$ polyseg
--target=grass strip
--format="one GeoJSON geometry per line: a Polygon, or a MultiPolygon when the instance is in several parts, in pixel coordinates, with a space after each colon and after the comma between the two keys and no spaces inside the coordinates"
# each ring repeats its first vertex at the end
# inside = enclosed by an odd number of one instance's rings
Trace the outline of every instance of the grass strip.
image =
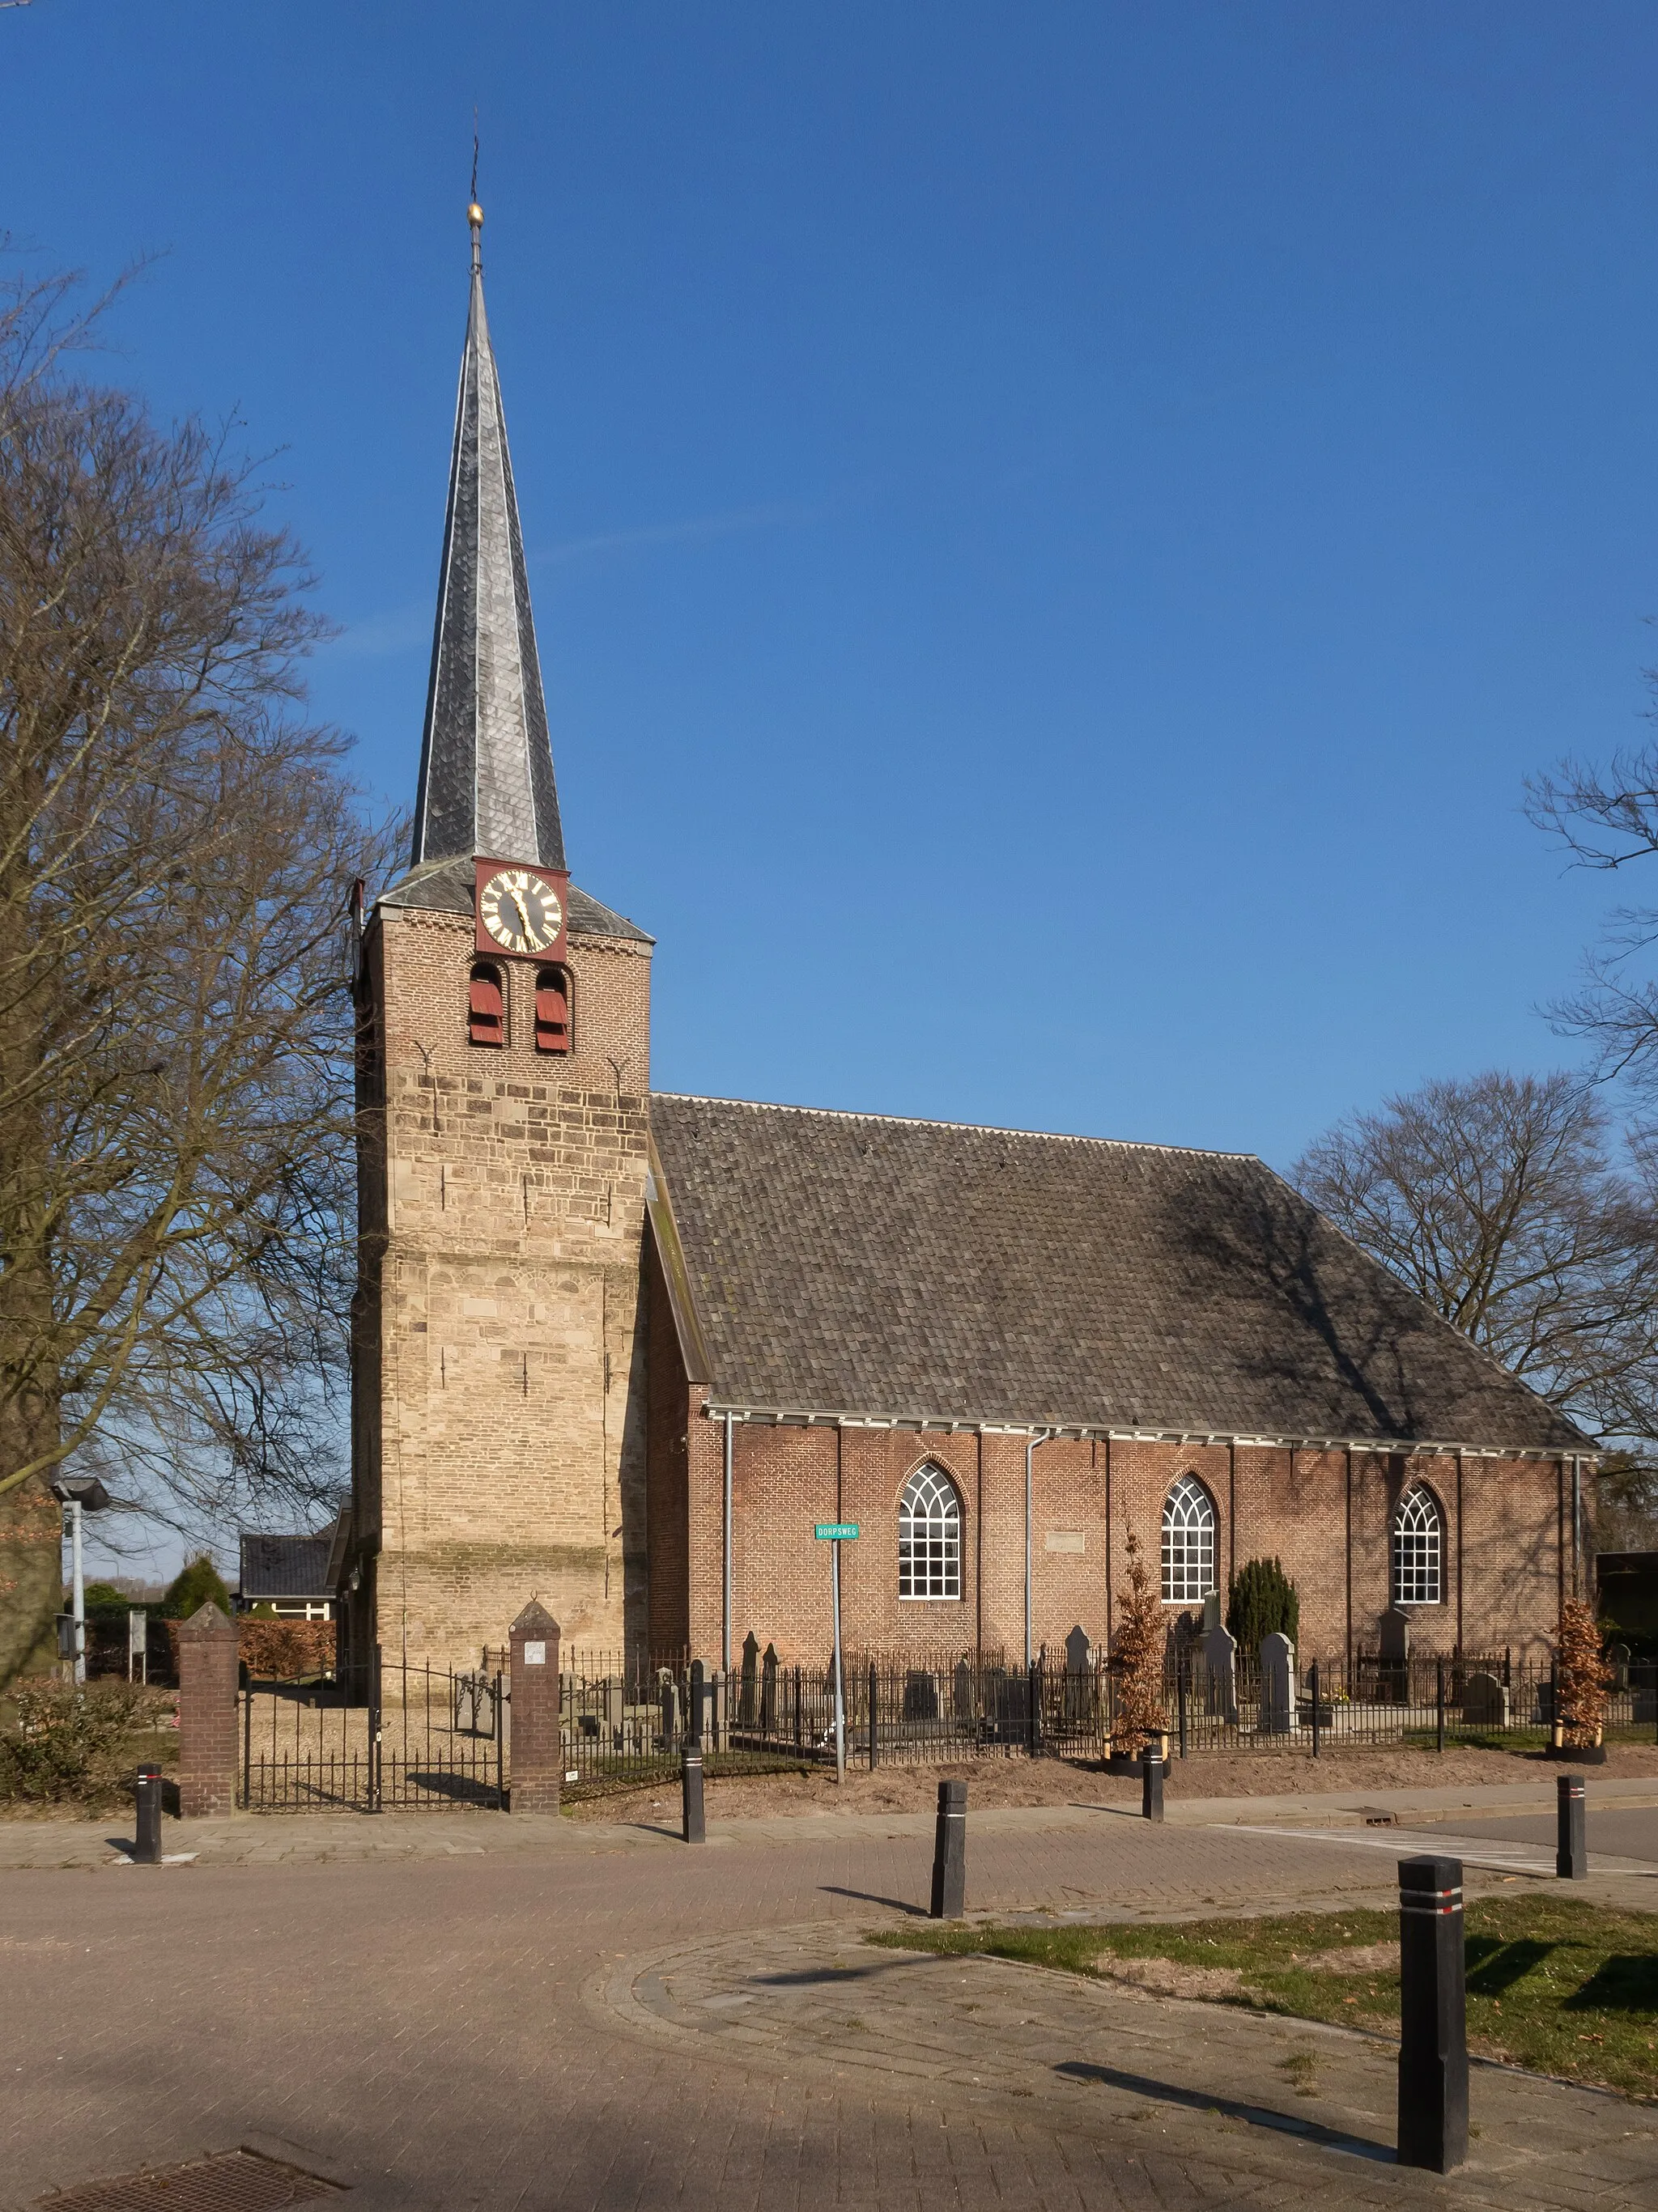
{"type": "MultiPolygon", "coordinates": [[[[1124,1979],[1154,1991],[1398,2034],[1399,1996],[1396,1913],[1368,1909],[1250,1918],[1216,1918],[1179,1923],[909,1926],[870,1935],[873,1944],[957,1955],[979,1953],[1093,1977],[1124,1979]]],[[[1473,1899],[1466,1912],[1469,2046],[1477,2054],[1646,2101],[1658,2101],[1658,1914],[1613,1911],[1564,1897],[1518,1896],[1473,1899]]]]}

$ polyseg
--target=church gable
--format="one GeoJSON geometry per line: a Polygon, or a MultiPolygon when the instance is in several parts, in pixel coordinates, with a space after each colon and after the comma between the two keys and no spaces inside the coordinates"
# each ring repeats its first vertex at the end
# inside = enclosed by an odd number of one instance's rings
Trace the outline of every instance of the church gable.
{"type": "Polygon", "coordinates": [[[1278,1438],[1442,1443],[1490,1451],[1582,1451],[1577,1431],[1351,1244],[1256,1158],[658,1094],[651,1101],[652,1139],[706,1365],[710,1405],[757,1412],[1278,1438]]]}

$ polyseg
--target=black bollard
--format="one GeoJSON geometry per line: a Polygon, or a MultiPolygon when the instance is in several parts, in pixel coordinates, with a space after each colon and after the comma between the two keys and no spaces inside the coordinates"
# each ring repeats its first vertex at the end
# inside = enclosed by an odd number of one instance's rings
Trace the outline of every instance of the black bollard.
{"type": "Polygon", "coordinates": [[[1572,1880],[1587,1879],[1586,1818],[1585,1779],[1580,1776],[1557,1777],[1557,1877],[1572,1880]]]}
{"type": "Polygon", "coordinates": [[[1462,2164],[1468,2152],[1468,2105],[1462,1863],[1448,1857],[1423,1856],[1399,1862],[1401,1965],[1401,2035],[1398,2080],[1398,2162],[1444,2173],[1462,2164]]]}
{"type": "Polygon", "coordinates": [[[682,1755],[682,1839],[686,1844],[705,1843],[703,1756],[700,1737],[694,1734],[686,1744],[682,1755]]]}
{"type": "Polygon", "coordinates": [[[160,1767],[146,1765],[138,1766],[136,1783],[137,1832],[133,1859],[136,1863],[155,1865],[162,1863],[161,1834],[162,1804],[162,1779],[160,1767]]]}
{"type": "Polygon", "coordinates": [[[964,1780],[940,1782],[932,1877],[930,1917],[958,1918],[965,1912],[965,1848],[967,1785],[964,1780]]]}
{"type": "Polygon", "coordinates": [[[1143,1748],[1141,1758],[1143,1789],[1143,1817],[1149,1820],[1161,1823],[1163,1820],[1163,1784],[1164,1765],[1160,1746],[1148,1742],[1143,1748]]]}

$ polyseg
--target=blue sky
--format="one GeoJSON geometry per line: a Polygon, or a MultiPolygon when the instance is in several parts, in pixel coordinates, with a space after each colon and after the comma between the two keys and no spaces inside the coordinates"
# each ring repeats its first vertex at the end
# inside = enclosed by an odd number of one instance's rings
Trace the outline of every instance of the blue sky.
{"type": "Polygon", "coordinates": [[[1259,1151],[1282,1166],[1335,1117],[1432,1076],[1569,1058],[1536,1009],[1570,983],[1607,887],[1563,868],[1518,811],[1521,777],[1561,755],[1640,741],[1658,597],[1658,16],[1649,6],[1484,4],[220,4],[42,0],[0,13],[0,208],[27,266],[154,264],[118,309],[110,372],[140,383],[162,413],[239,411],[344,632],[314,665],[315,704],[358,734],[361,775],[384,798],[412,798],[464,297],[472,106],[480,108],[487,265],[572,862],[579,881],[658,935],[655,1079],[660,1086],[1259,1151]]]}

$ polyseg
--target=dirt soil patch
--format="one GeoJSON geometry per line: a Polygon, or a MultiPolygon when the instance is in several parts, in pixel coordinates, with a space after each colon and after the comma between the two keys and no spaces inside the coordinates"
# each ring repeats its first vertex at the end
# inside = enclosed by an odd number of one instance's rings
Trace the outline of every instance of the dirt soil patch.
{"type": "MultiPolygon", "coordinates": [[[[938,1782],[948,1778],[967,1780],[970,1808],[1138,1802],[1138,1778],[1109,1776],[1099,1762],[997,1758],[955,1765],[849,1768],[844,1786],[837,1786],[832,1769],[708,1777],[704,1790],[709,1817],[728,1819],[845,1811],[856,1813],[926,1812],[936,1809],[938,1782]]],[[[1404,1747],[1355,1749],[1312,1759],[1309,1753],[1203,1754],[1171,1761],[1165,1784],[1167,1800],[1503,1785],[1532,1781],[1551,1790],[1554,1765],[1514,1753],[1453,1745],[1444,1754],[1404,1747]]],[[[569,1817],[589,1821],[678,1820],[680,1800],[676,1782],[657,1783],[633,1790],[596,1794],[566,1807],[569,1817]]],[[[1600,1777],[1658,1777],[1658,1747],[1613,1746],[1600,1777]]]]}

